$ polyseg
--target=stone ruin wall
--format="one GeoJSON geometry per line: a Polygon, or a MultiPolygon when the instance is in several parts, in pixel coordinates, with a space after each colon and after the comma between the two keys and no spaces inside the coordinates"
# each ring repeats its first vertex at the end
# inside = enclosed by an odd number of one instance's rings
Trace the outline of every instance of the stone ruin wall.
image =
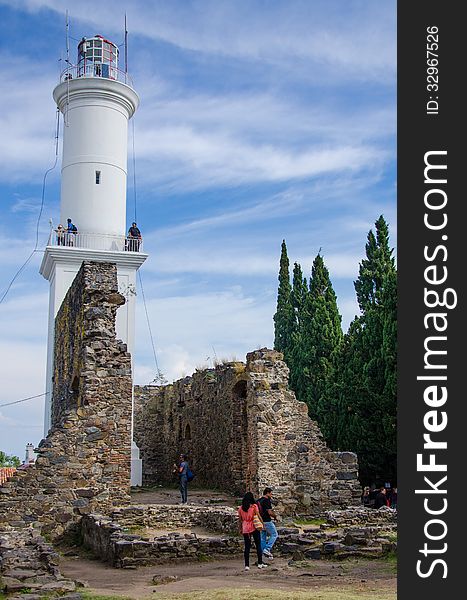
{"type": "Polygon", "coordinates": [[[116,339],[115,322],[117,308],[126,301],[118,291],[116,265],[108,263],[84,262],[65,298],[56,318],[55,333],[55,358],[52,409],[52,426],[47,436],[39,445],[37,462],[25,471],[20,471],[0,488],[0,529],[8,525],[20,527],[38,520],[42,525],[42,531],[56,538],[83,515],[93,511],[106,512],[112,508],[129,502],[130,480],[131,425],[132,395],[131,358],[124,343],[116,339]]]}
{"type": "Polygon", "coordinates": [[[178,479],[172,473],[173,465],[182,452],[196,457],[196,484],[209,488],[231,489],[240,493],[244,486],[237,463],[241,460],[240,435],[234,423],[241,418],[241,409],[246,397],[246,381],[245,366],[241,363],[231,363],[212,370],[197,372],[194,376],[185,378],[172,385],[135,387],[135,440],[143,460],[143,484],[172,483],[178,479]]]}
{"type": "Polygon", "coordinates": [[[198,486],[222,489],[240,495],[249,489],[257,496],[266,485],[272,487],[282,514],[321,514],[326,510],[360,504],[360,491],[357,456],[349,452],[332,452],[326,445],[317,424],[308,417],[306,405],[298,401],[288,387],[288,369],[281,354],[272,350],[262,349],[248,354],[246,363],[228,363],[200,372],[166,386],[135,387],[135,440],[140,449],[143,462],[143,484],[148,485],[173,483],[172,465],[180,453],[189,453],[198,486]]]}

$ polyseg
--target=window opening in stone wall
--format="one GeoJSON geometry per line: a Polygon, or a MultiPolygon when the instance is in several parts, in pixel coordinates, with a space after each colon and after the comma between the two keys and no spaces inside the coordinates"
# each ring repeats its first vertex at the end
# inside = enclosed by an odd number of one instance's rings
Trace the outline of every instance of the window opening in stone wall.
{"type": "Polygon", "coordinates": [[[247,395],[247,382],[243,380],[244,381],[240,381],[233,387],[233,392],[236,397],[240,399],[246,399],[247,395]]]}
{"type": "Polygon", "coordinates": [[[191,442],[191,429],[189,424],[187,424],[185,428],[185,440],[190,440],[191,442]]]}

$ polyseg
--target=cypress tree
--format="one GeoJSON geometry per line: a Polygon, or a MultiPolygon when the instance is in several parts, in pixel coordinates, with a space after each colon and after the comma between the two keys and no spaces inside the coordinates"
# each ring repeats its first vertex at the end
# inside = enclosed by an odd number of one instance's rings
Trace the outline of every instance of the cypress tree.
{"type": "Polygon", "coordinates": [[[301,267],[297,262],[295,262],[293,271],[292,292],[292,305],[294,309],[295,319],[296,324],[299,325],[303,322],[304,314],[303,315],[306,298],[308,293],[307,279],[303,275],[301,267]]]}
{"type": "Polygon", "coordinates": [[[376,236],[370,229],[366,246],[366,258],[361,261],[358,279],[354,282],[357,298],[362,314],[352,323],[344,344],[345,352],[340,361],[335,391],[339,414],[337,420],[338,426],[335,438],[338,448],[351,449],[359,454],[361,483],[385,480],[395,481],[396,473],[396,378],[397,324],[396,320],[397,298],[397,276],[394,259],[389,244],[388,226],[381,215],[376,222],[376,236]]]}
{"type": "Polygon", "coordinates": [[[278,278],[279,280],[277,306],[276,312],[274,316],[275,333],[274,348],[284,354],[284,359],[288,362],[290,358],[292,347],[292,337],[295,330],[295,319],[294,308],[292,302],[292,290],[290,282],[289,262],[285,240],[283,240],[281,247],[281,252],[279,274],[278,278]]]}
{"type": "Polygon", "coordinates": [[[306,311],[306,303],[308,292],[307,280],[303,275],[300,264],[294,263],[292,290],[292,303],[294,311],[295,320],[294,331],[292,335],[292,341],[288,364],[290,371],[289,382],[291,389],[295,391],[296,395],[299,400],[305,401],[307,383],[304,374],[306,368],[304,344],[304,325],[307,321],[308,315],[306,311]]]}
{"type": "Polygon", "coordinates": [[[304,311],[305,317],[302,330],[303,354],[303,359],[305,366],[303,373],[306,388],[304,400],[308,403],[309,415],[321,425],[326,423],[328,407],[326,391],[334,375],[335,361],[339,347],[342,342],[341,316],[338,311],[337,299],[330,280],[329,272],[324,263],[323,257],[318,253],[313,263],[308,295],[306,297],[304,311]]]}

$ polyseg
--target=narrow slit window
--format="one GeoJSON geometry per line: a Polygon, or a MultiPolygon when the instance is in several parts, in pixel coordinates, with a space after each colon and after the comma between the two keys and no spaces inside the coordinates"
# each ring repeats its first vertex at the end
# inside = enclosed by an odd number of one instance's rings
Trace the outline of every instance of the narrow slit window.
{"type": "Polygon", "coordinates": [[[95,174],[95,182],[96,184],[100,184],[101,182],[101,171],[96,171],[95,174]]]}

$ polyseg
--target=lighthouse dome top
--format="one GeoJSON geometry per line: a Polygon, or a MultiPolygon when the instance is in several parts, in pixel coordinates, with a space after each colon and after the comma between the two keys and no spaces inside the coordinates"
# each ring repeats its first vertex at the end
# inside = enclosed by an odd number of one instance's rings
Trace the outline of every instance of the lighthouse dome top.
{"type": "Polygon", "coordinates": [[[61,81],[65,81],[77,78],[102,78],[116,80],[131,85],[127,72],[119,69],[119,48],[116,44],[100,35],[97,34],[92,37],[83,37],[78,44],[77,63],[76,65],[69,64],[61,75],[61,81]]]}

